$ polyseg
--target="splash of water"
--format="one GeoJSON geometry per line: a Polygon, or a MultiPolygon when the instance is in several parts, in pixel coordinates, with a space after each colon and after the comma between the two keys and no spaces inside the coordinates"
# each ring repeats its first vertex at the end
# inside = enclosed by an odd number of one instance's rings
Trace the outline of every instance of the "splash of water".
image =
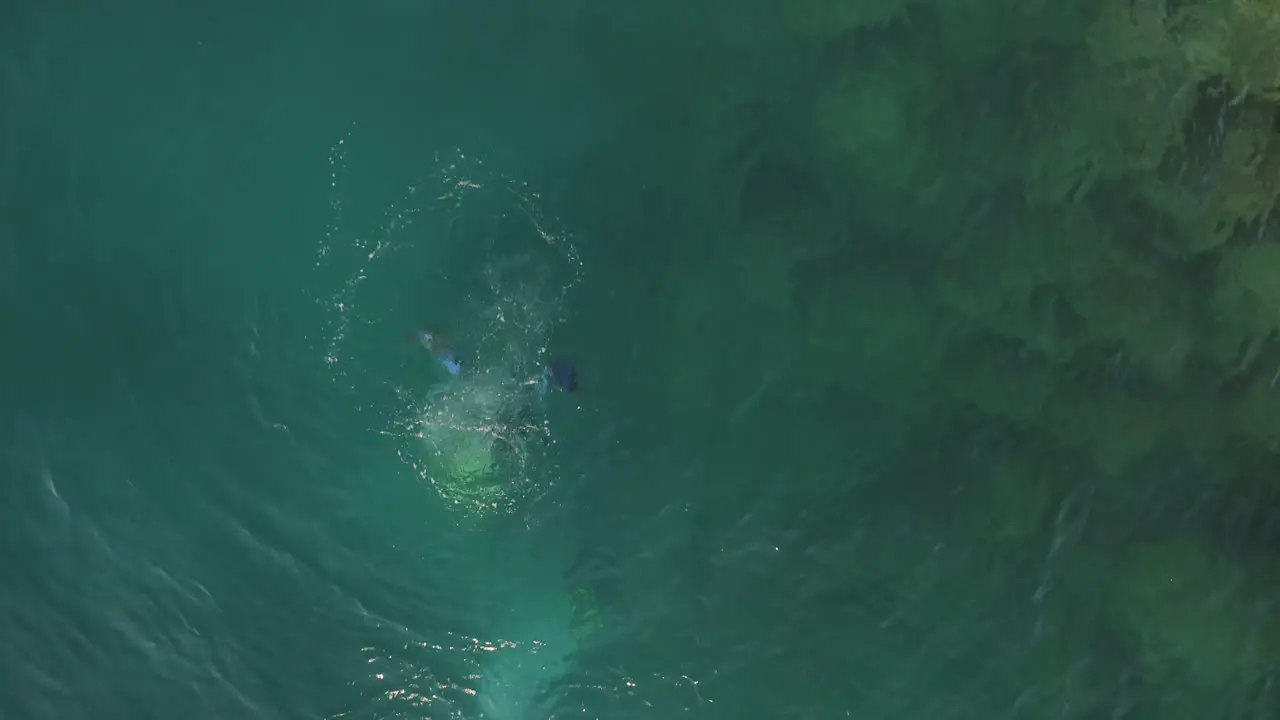
{"type": "Polygon", "coordinates": [[[549,480],[530,473],[531,460],[553,441],[551,429],[540,417],[534,385],[556,326],[563,319],[566,294],[582,279],[582,264],[572,240],[542,217],[537,193],[458,150],[436,158],[424,180],[411,184],[366,231],[352,231],[342,187],[351,146],[349,136],[335,145],[331,151],[333,220],[320,249],[317,267],[336,269],[342,278],[334,295],[323,301],[329,316],[324,355],[335,381],[350,391],[357,405],[373,415],[377,431],[398,439],[400,457],[452,506],[477,514],[507,513],[548,489],[549,480]],[[469,369],[462,377],[422,387],[434,370],[421,354],[396,354],[386,349],[423,322],[449,327],[469,369]]]}
{"type": "Polygon", "coordinates": [[[318,254],[316,270],[331,275],[332,296],[318,299],[327,320],[320,350],[331,378],[376,432],[394,439],[397,454],[446,504],[467,514],[432,531],[463,534],[452,539],[468,556],[460,571],[440,582],[459,588],[457,600],[465,618],[490,639],[467,638],[458,623],[451,623],[450,642],[427,642],[405,627],[400,633],[413,642],[367,649],[377,685],[387,687],[385,701],[414,714],[431,707],[432,716],[466,720],[518,720],[548,717],[549,690],[568,673],[578,646],[563,584],[564,570],[554,552],[514,560],[529,537],[502,533],[496,517],[511,512],[548,490],[556,479],[536,460],[557,438],[538,405],[537,381],[556,328],[563,321],[567,294],[582,279],[582,265],[571,239],[541,217],[538,194],[458,151],[436,158],[422,180],[412,183],[369,224],[359,224],[347,185],[350,136],[332,147],[332,221],[318,254]],[[424,324],[442,328],[467,371],[454,378],[411,337],[424,324]]]}

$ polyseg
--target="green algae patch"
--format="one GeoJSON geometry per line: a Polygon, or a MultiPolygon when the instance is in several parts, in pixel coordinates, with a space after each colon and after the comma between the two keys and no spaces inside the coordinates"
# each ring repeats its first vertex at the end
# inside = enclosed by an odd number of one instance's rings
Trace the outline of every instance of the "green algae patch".
{"type": "Polygon", "coordinates": [[[1259,584],[1250,577],[1250,569],[1215,552],[1210,544],[1197,537],[1179,537],[1132,546],[1123,557],[1110,599],[1112,610],[1130,630],[1132,639],[1139,647],[1144,672],[1171,684],[1188,681],[1214,695],[1266,672],[1277,652],[1280,626],[1258,592],[1259,584]]]}
{"type": "MultiPolygon", "coordinates": [[[[1032,457],[1002,456],[972,481],[961,526],[974,536],[1006,545],[1039,537],[1071,484],[1104,486],[1110,524],[1151,496],[1183,511],[1198,501],[1190,489],[1163,498],[1153,480],[1198,447],[1208,455],[1243,446],[1280,467],[1280,217],[1280,4],[1262,0],[1111,0],[1082,4],[926,0],[870,6],[812,0],[765,12],[757,2],[722,11],[681,9],[678,20],[703,31],[698,49],[684,48],[689,87],[671,81],[645,103],[628,97],[644,117],[597,159],[602,167],[625,166],[629,182],[662,189],[667,204],[697,219],[670,239],[662,284],[671,309],[657,343],[664,347],[716,346],[656,370],[673,414],[723,423],[762,382],[795,401],[770,407],[813,408],[824,395],[864,399],[922,427],[965,421],[1010,428],[1075,458],[1075,472],[1048,471],[1032,457]]],[[[1246,616],[1260,588],[1215,607],[1212,587],[1258,571],[1206,536],[1190,544],[1131,539],[1125,528],[1107,526],[1121,557],[1105,621],[1130,644],[1154,684],[1220,688],[1248,682],[1262,650],[1248,648],[1246,616]]],[[[792,445],[829,434],[828,419],[796,418],[792,445]]],[[[1272,489],[1274,472],[1239,480],[1272,489]]]]}
{"type": "Polygon", "coordinates": [[[931,96],[935,73],[929,64],[902,57],[885,54],[872,60],[870,65],[852,64],[841,67],[821,89],[814,109],[813,128],[816,157],[826,158],[838,174],[850,173],[854,176],[903,189],[919,177],[929,157],[920,122],[931,96]]]}
{"type": "Polygon", "coordinates": [[[1014,543],[1031,541],[1043,532],[1051,520],[1058,489],[1055,475],[1042,458],[1016,451],[998,459],[985,471],[966,485],[961,521],[970,533],[985,540],[1000,543],[1014,543]]]}

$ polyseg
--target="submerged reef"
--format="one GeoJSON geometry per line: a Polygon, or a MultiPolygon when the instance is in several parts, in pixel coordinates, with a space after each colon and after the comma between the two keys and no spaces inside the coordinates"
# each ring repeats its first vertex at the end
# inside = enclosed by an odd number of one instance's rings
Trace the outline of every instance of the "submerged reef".
{"type": "MultiPolygon", "coordinates": [[[[667,406],[680,422],[718,426],[731,417],[745,387],[783,388],[792,409],[845,396],[894,411],[895,428],[933,438],[951,425],[1007,427],[1073,461],[1071,473],[1018,452],[970,470],[961,529],[995,546],[1052,534],[1064,500],[1090,487],[1096,522],[1113,524],[1075,540],[1077,561],[1063,565],[1076,591],[1094,598],[1140,664],[1145,682],[1189,689],[1186,698],[1230,695],[1237,717],[1262,717],[1280,703],[1266,680],[1280,660],[1280,636],[1261,610],[1280,587],[1280,562],[1263,551],[1279,537],[1254,516],[1274,504],[1262,503],[1219,525],[1239,531],[1230,541],[1151,520],[1138,540],[1126,512],[1159,495],[1171,515],[1200,513],[1205,489],[1194,482],[1159,485],[1169,466],[1192,453],[1218,492],[1270,498],[1280,490],[1280,3],[1273,0],[1092,0],[1088,2],[912,0],[742,2],[653,5],[647,23],[668,19],[664,38],[624,38],[617,19],[612,34],[593,25],[592,37],[609,37],[611,54],[662,46],[659,70],[602,61],[595,70],[600,85],[624,89],[632,131],[598,149],[598,168],[626,166],[630,182],[657,189],[650,209],[685,229],[645,243],[665,263],[667,322],[648,331],[651,347],[699,347],[710,329],[733,339],[666,367],[667,406]]],[[[1168,705],[1152,701],[1139,717],[1207,717],[1205,707],[1189,700],[1168,705]]],[[[620,235],[644,223],[612,211],[597,224],[620,235]]],[[[580,183],[600,181],[588,168],[580,183]]]]}

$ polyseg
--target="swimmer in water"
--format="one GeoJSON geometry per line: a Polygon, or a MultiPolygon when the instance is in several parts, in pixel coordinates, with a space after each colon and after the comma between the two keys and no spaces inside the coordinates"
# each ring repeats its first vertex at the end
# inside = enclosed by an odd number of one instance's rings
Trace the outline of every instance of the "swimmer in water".
{"type": "Polygon", "coordinates": [[[545,365],[535,377],[522,383],[526,396],[524,401],[513,404],[504,415],[502,420],[505,425],[516,429],[516,433],[527,438],[540,427],[537,417],[537,408],[549,392],[558,391],[573,393],[578,389],[578,380],[576,368],[570,360],[563,358],[555,358],[545,365]]]}
{"type": "Polygon", "coordinates": [[[451,342],[434,327],[423,326],[409,336],[412,344],[430,353],[459,385],[454,390],[440,395],[436,400],[446,403],[470,403],[477,406],[470,410],[482,412],[479,431],[492,437],[487,446],[486,456],[490,462],[503,458],[510,459],[517,467],[524,463],[530,442],[539,441],[544,448],[552,443],[549,426],[544,414],[547,395],[553,392],[574,393],[578,388],[578,375],[574,363],[566,358],[556,357],[546,362],[530,376],[521,377],[522,373],[506,380],[482,371],[479,376],[474,376],[476,371],[463,363],[451,342]]]}
{"type": "Polygon", "coordinates": [[[542,374],[537,381],[538,395],[545,395],[548,390],[553,389],[572,393],[576,391],[578,386],[578,381],[576,368],[572,362],[565,358],[555,358],[543,368],[542,374]]]}
{"type": "Polygon", "coordinates": [[[459,376],[462,371],[462,364],[454,351],[450,342],[433,329],[424,327],[419,329],[414,336],[414,340],[425,349],[432,353],[448,372],[453,376],[459,376]]]}
{"type": "MultiPolygon", "coordinates": [[[[573,393],[577,390],[578,382],[576,366],[567,358],[555,358],[542,368],[541,373],[530,383],[536,390],[539,397],[544,397],[550,389],[573,393]]],[[[422,327],[415,333],[414,340],[422,347],[432,353],[447,371],[453,376],[460,376],[464,368],[451,343],[435,329],[428,327],[422,327]]]]}

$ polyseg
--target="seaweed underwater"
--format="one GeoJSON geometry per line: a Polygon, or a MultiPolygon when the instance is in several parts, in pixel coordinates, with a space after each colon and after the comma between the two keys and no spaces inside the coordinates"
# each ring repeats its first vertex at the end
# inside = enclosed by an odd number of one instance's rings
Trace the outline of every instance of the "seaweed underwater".
{"type": "MultiPolygon", "coordinates": [[[[665,260],[667,322],[644,337],[654,347],[690,347],[711,326],[730,338],[715,352],[670,366],[662,383],[669,412],[688,426],[719,427],[739,390],[770,378],[767,404],[819,438],[835,397],[880,413],[906,449],[885,476],[903,493],[958,492],[965,508],[950,531],[993,552],[1032,555],[1051,570],[1060,623],[1096,623],[1101,642],[1129,658],[1099,690],[1129,717],[1264,717],[1279,701],[1271,685],[1280,655],[1280,629],[1269,609],[1280,594],[1280,565],[1274,560],[1277,472],[1280,468],[1280,219],[1280,5],[1270,0],[1099,0],[1084,4],[886,0],[868,5],[814,0],[790,4],[771,21],[757,1],[694,14],[670,11],[681,25],[664,63],[696,58],[699,70],[675,84],[619,68],[607,81],[626,88],[646,119],[663,107],[681,117],[596,150],[620,161],[667,207],[684,207],[686,226],[646,249],[665,260]],[[984,460],[959,462],[982,446],[984,460]]],[[[839,477],[802,463],[790,490],[817,497],[839,477]]],[[[1063,648],[1032,672],[1050,684],[1091,649],[1063,648]]],[[[627,237],[625,222],[601,216],[593,229],[627,237]]]]}

